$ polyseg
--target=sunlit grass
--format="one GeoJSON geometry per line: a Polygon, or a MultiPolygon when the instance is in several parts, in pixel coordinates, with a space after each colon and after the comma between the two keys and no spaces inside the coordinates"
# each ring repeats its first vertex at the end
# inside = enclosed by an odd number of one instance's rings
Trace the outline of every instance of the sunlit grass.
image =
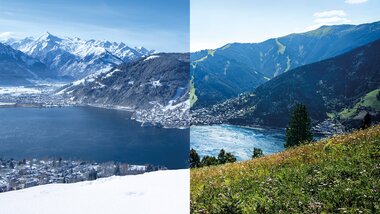
{"type": "Polygon", "coordinates": [[[282,54],[280,55],[284,54],[285,50],[286,50],[286,46],[284,45],[276,38],[275,41],[278,47],[278,54],[282,54]]]}
{"type": "Polygon", "coordinates": [[[377,98],[377,94],[379,93],[380,89],[377,89],[372,91],[367,94],[358,102],[351,108],[346,108],[342,110],[339,114],[339,116],[343,119],[351,118],[352,117],[356,115],[361,107],[369,107],[373,108],[377,111],[380,111],[380,102],[377,98]]]}
{"type": "Polygon", "coordinates": [[[192,76],[190,83],[190,105],[191,107],[195,104],[198,99],[195,93],[194,78],[194,76],[192,76]]]}
{"type": "Polygon", "coordinates": [[[337,136],[314,143],[286,150],[280,153],[249,161],[191,170],[191,213],[324,213],[341,213],[345,212],[352,213],[379,213],[380,209],[380,125],[361,131],[357,131],[351,134],[337,136]]]}

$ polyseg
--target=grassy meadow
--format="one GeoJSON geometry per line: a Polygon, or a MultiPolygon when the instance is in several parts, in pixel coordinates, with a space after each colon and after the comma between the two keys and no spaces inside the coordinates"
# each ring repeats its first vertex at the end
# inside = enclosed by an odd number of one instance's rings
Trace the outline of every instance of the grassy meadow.
{"type": "Polygon", "coordinates": [[[248,161],[223,165],[191,169],[191,213],[334,213],[380,213],[380,125],[363,130],[357,131],[350,134],[341,135],[289,149],[279,153],[248,161]]]}

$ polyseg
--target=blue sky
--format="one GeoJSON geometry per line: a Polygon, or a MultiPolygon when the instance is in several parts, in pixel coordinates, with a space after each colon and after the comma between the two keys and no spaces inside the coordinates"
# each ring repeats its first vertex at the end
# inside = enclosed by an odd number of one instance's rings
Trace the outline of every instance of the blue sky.
{"type": "Polygon", "coordinates": [[[234,42],[260,42],[270,38],[282,36],[296,32],[303,32],[314,29],[322,25],[342,24],[346,23],[353,24],[358,24],[377,21],[380,21],[380,0],[273,0],[191,0],[190,19],[190,36],[191,50],[194,51],[204,49],[210,49],[220,47],[227,43],[234,42]]]}
{"type": "Polygon", "coordinates": [[[80,0],[0,0],[0,39],[11,36],[22,37],[31,36],[38,37],[42,34],[47,31],[55,35],[62,36],[77,37],[85,39],[105,39],[113,41],[123,42],[131,46],[142,46],[159,51],[174,52],[184,52],[189,50],[189,0],[80,0]]]}

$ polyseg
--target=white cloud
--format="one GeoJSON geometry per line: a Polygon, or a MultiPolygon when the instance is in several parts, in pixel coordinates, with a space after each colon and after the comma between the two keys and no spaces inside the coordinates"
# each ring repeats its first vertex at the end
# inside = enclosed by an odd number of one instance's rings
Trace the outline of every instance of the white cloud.
{"type": "Polygon", "coordinates": [[[369,0],[345,0],[345,3],[352,4],[361,4],[366,2],[369,0]]]}
{"type": "Polygon", "coordinates": [[[307,28],[307,30],[313,30],[318,28],[324,25],[329,25],[348,24],[353,22],[350,19],[346,18],[347,14],[342,10],[331,10],[327,11],[323,11],[314,13],[313,15],[315,18],[313,22],[315,23],[307,28]]]}
{"type": "Polygon", "coordinates": [[[314,17],[320,18],[327,17],[339,17],[346,16],[346,13],[342,10],[328,10],[330,11],[326,11],[318,12],[314,13],[314,17]]]}
{"type": "Polygon", "coordinates": [[[0,35],[0,40],[6,40],[10,38],[15,35],[13,32],[1,32],[0,35]]]}
{"type": "Polygon", "coordinates": [[[347,23],[351,23],[351,20],[348,19],[343,17],[334,16],[334,17],[319,18],[314,20],[315,23],[324,25],[331,24],[347,23]]]}

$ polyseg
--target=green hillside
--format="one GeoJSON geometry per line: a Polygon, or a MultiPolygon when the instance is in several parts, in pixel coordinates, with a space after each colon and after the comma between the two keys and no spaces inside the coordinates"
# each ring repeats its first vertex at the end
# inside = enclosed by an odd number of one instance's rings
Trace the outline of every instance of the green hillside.
{"type": "MultiPolygon", "coordinates": [[[[242,94],[237,97],[199,111],[201,114],[194,110],[192,116],[204,124],[213,123],[207,118],[220,118],[217,120],[227,123],[239,125],[248,125],[256,124],[268,126],[282,127],[286,127],[290,113],[294,105],[298,103],[302,103],[306,105],[309,111],[314,124],[319,123],[338,114],[340,122],[344,122],[347,127],[357,128],[357,119],[353,119],[362,111],[371,112],[374,121],[378,120],[380,108],[379,94],[380,84],[380,39],[373,42],[340,55],[332,58],[296,68],[274,78],[261,85],[252,92],[242,94]],[[253,94],[257,96],[250,96],[253,94]]],[[[198,103],[203,98],[198,96],[198,103]]]]}
{"type": "Polygon", "coordinates": [[[339,115],[342,119],[346,119],[352,117],[356,115],[362,107],[364,107],[373,108],[374,110],[379,112],[380,110],[380,101],[377,97],[380,92],[380,89],[375,89],[377,90],[374,90],[365,95],[360,101],[355,104],[353,108],[346,108],[342,111],[339,114],[339,115]]]}
{"type": "MultiPolygon", "coordinates": [[[[258,43],[229,43],[219,48],[199,51],[190,54],[191,62],[191,72],[194,77],[194,84],[197,89],[196,93],[198,100],[193,109],[207,107],[222,102],[228,99],[236,97],[241,93],[253,91],[267,80],[271,79],[295,68],[341,55],[349,51],[380,39],[380,22],[357,25],[345,25],[323,26],[315,30],[304,33],[296,33],[281,37],[271,39],[258,43]]],[[[346,65],[357,61],[345,61],[346,65]]]]}
{"type": "Polygon", "coordinates": [[[249,161],[219,166],[191,169],[191,213],[198,213],[380,213],[380,125],[368,129],[322,140],[318,142],[290,149],[280,153],[249,161]]]}

